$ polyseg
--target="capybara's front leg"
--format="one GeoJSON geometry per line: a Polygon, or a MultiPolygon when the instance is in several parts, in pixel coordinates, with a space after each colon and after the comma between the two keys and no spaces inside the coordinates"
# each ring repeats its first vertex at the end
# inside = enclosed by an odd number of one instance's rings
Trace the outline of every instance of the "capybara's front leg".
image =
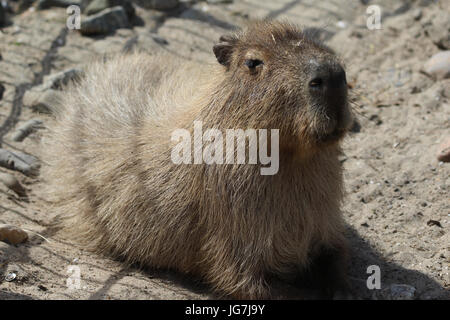
{"type": "Polygon", "coordinates": [[[233,250],[233,246],[227,247],[221,246],[222,250],[208,254],[209,257],[203,261],[208,261],[207,266],[205,265],[206,280],[213,286],[217,294],[223,298],[240,299],[269,299],[271,296],[264,269],[262,268],[263,264],[259,261],[258,257],[253,256],[249,257],[238,255],[236,250],[233,250]]]}
{"type": "Polygon", "coordinates": [[[323,299],[346,299],[351,297],[351,291],[347,275],[348,255],[346,246],[342,245],[336,246],[324,245],[311,254],[311,261],[304,271],[299,274],[296,283],[297,286],[310,289],[317,290],[320,298],[323,299]]]}

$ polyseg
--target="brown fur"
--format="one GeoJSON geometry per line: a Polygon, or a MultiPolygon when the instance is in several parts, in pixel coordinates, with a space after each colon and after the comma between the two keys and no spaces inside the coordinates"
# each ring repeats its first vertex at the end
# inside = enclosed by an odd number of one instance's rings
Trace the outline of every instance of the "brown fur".
{"type": "Polygon", "coordinates": [[[339,250],[345,246],[340,208],[343,188],[338,142],[348,124],[345,114],[334,126],[339,130],[330,134],[330,119],[313,111],[305,88],[308,74],[304,67],[307,58],[337,60],[331,50],[310,40],[289,23],[259,22],[242,32],[223,38],[214,50],[222,65],[200,66],[185,62],[141,54],[122,56],[90,66],[84,80],[66,92],[64,104],[55,110],[56,116],[44,141],[44,178],[48,182],[55,209],[64,216],[65,234],[73,237],[92,250],[144,266],[167,268],[200,276],[212,285],[218,292],[237,298],[270,298],[269,275],[285,277],[307,270],[312,258],[324,247],[339,250]],[[192,130],[194,120],[202,120],[204,129],[255,128],[280,129],[280,171],[274,176],[261,176],[259,165],[176,165],[171,162],[171,132],[178,127],[192,130]],[[242,64],[250,56],[264,60],[264,66],[251,72],[242,64]]]}

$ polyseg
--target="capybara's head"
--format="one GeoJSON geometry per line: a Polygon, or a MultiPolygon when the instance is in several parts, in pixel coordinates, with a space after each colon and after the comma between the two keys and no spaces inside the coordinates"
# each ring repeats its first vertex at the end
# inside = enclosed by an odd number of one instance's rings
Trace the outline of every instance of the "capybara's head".
{"type": "Polygon", "coordinates": [[[294,25],[288,23],[263,21],[252,24],[243,31],[234,34],[222,36],[213,49],[218,62],[224,66],[224,80],[220,88],[226,95],[226,106],[230,109],[222,111],[231,113],[231,117],[242,121],[239,125],[260,128],[280,128],[280,147],[308,149],[336,143],[345,133],[351,122],[351,114],[347,98],[346,74],[339,60],[331,49],[320,43],[294,25]]]}

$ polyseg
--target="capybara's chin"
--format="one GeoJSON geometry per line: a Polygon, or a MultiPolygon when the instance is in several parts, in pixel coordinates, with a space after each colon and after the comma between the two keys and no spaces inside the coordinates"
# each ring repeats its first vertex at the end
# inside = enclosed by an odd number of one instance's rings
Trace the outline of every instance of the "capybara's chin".
{"type": "Polygon", "coordinates": [[[352,122],[352,118],[347,101],[342,104],[322,107],[320,112],[314,112],[313,119],[311,122],[311,127],[312,135],[318,145],[325,143],[328,144],[337,142],[343,138],[348,130],[352,122]]]}

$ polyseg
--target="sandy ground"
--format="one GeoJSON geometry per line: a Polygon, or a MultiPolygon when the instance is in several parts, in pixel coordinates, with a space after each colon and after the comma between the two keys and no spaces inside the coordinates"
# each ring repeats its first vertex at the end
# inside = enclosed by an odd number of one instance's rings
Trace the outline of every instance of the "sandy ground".
{"type": "MultiPolygon", "coordinates": [[[[437,80],[422,72],[424,63],[434,54],[448,48],[450,8],[444,1],[380,1],[382,12],[381,30],[369,30],[366,25],[366,4],[358,1],[263,1],[251,0],[211,6],[203,2],[184,5],[172,12],[164,13],[137,8],[140,23],[129,29],[119,29],[114,34],[102,37],[86,37],[65,28],[66,12],[61,8],[25,12],[11,17],[11,23],[0,32],[0,83],[6,88],[0,103],[0,138],[4,149],[37,154],[40,136],[46,132],[41,130],[19,143],[11,140],[16,128],[26,120],[38,118],[45,123],[47,116],[27,106],[26,93],[42,83],[45,76],[74,67],[82,67],[84,63],[103,54],[122,51],[135,47],[144,50],[162,50],[170,54],[202,62],[213,61],[212,46],[220,35],[253,19],[266,17],[278,19],[286,18],[307,28],[326,28],[317,34],[340,54],[345,62],[358,122],[344,142],[344,163],[347,194],[344,209],[352,249],[351,278],[357,299],[386,299],[399,298],[398,285],[407,285],[413,299],[450,299],[450,277],[450,203],[449,199],[450,165],[435,159],[439,144],[450,135],[449,79],[437,80]],[[381,273],[381,289],[369,290],[366,285],[367,269],[371,265],[379,266],[381,273]]],[[[0,242],[0,299],[204,299],[215,298],[205,286],[174,272],[125,268],[118,262],[92,254],[58,237],[50,225],[57,213],[44,210],[45,200],[37,196],[41,183],[40,177],[30,177],[1,167],[0,172],[12,173],[27,190],[27,198],[21,198],[4,186],[0,184],[0,222],[16,225],[28,231],[29,239],[26,243],[17,245],[0,242]],[[77,289],[66,285],[73,284],[74,271],[79,270],[81,282],[77,289]],[[16,276],[14,280],[7,281],[13,272],[16,276]]]]}

